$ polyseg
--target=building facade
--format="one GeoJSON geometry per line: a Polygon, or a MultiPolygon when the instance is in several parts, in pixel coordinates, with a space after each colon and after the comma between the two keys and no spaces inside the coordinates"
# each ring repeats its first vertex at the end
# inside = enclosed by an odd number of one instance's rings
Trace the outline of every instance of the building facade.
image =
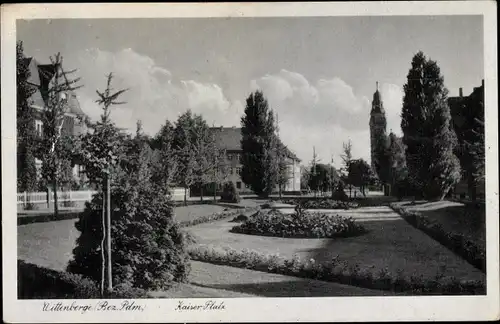
{"type": "Polygon", "coordinates": [[[485,184],[484,179],[478,182],[475,181],[471,170],[474,168],[470,165],[469,146],[466,139],[471,136],[470,132],[477,126],[475,118],[480,117],[484,121],[484,78],[480,87],[474,87],[472,92],[467,96],[463,96],[463,89],[459,87],[459,96],[448,98],[448,104],[450,108],[450,112],[452,119],[451,123],[458,139],[458,144],[454,153],[459,158],[462,170],[462,179],[455,188],[455,193],[462,196],[467,196],[472,199],[484,197],[485,191],[485,184]]]}
{"type": "MultiPolygon", "coordinates": [[[[214,127],[210,129],[214,134],[216,143],[219,148],[226,151],[227,158],[229,165],[229,170],[228,181],[233,182],[239,193],[252,193],[250,186],[242,181],[241,174],[242,167],[241,160],[242,154],[241,141],[242,137],[241,132],[241,128],[231,127],[214,127]]],[[[286,184],[282,189],[284,193],[300,193],[300,183],[301,175],[299,162],[301,161],[287,148],[287,163],[288,175],[286,184]]],[[[278,192],[278,186],[274,191],[278,192]]]]}
{"type": "MultiPolygon", "coordinates": [[[[35,127],[36,133],[39,138],[43,138],[44,134],[44,120],[43,115],[44,111],[47,107],[49,89],[54,82],[56,77],[60,71],[61,67],[53,64],[41,64],[33,57],[25,59],[25,63],[29,70],[30,74],[28,82],[35,90],[29,99],[35,115],[35,127]]],[[[85,124],[83,121],[84,114],[74,91],[69,91],[66,93],[60,93],[61,99],[66,104],[66,112],[62,120],[61,137],[72,137],[77,136],[87,131],[85,124]]],[[[72,161],[72,171],[75,182],[83,184],[85,181],[84,167],[77,161],[72,161]]],[[[41,178],[42,161],[38,158],[36,159],[37,177],[41,178]]]]}

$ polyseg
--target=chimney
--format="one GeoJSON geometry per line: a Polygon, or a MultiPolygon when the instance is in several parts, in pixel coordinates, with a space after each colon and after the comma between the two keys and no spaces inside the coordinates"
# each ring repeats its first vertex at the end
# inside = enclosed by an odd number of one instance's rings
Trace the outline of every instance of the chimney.
{"type": "Polygon", "coordinates": [[[459,91],[459,96],[462,97],[463,97],[463,90],[460,86],[459,91]]]}

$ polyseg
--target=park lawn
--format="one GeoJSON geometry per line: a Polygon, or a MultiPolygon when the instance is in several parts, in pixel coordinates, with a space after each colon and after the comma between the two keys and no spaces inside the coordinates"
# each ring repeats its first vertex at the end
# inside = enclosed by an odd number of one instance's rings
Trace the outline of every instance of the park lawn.
{"type": "Polygon", "coordinates": [[[47,222],[41,222],[17,226],[18,258],[27,262],[52,269],[61,271],[65,271],[68,263],[72,258],[72,252],[80,233],[75,227],[76,219],[47,222]]]}
{"type": "MultiPolygon", "coordinates": [[[[80,233],[75,227],[76,219],[65,220],[46,222],[41,222],[17,226],[18,242],[18,258],[35,264],[57,270],[65,271],[67,264],[72,258],[72,252],[80,233]]],[[[175,218],[179,221],[184,221],[193,219],[214,213],[223,211],[225,207],[214,205],[191,205],[175,208],[175,218]]]]}
{"type": "Polygon", "coordinates": [[[403,204],[402,206],[409,211],[417,211],[428,218],[441,224],[446,232],[462,234],[472,241],[484,250],[486,247],[486,224],[485,220],[486,216],[485,205],[481,204],[477,206],[471,203],[466,204],[457,202],[445,201],[439,201],[435,202],[423,202],[413,205],[403,204]]]}
{"type": "Polygon", "coordinates": [[[227,207],[220,206],[218,205],[204,204],[202,205],[198,205],[180,206],[174,208],[175,218],[178,222],[184,222],[189,221],[205,216],[224,211],[227,207]]]}
{"type": "Polygon", "coordinates": [[[252,250],[266,254],[278,254],[283,257],[290,258],[296,255],[303,259],[308,259],[312,258],[319,262],[328,261],[337,256],[351,265],[359,265],[361,269],[371,268],[376,275],[381,269],[386,269],[395,275],[399,269],[406,276],[416,275],[431,279],[442,269],[445,276],[452,276],[462,279],[485,280],[484,274],[461,258],[425,234],[411,226],[388,207],[379,207],[359,208],[354,210],[342,211],[337,210],[335,213],[359,219],[370,232],[360,236],[347,238],[329,239],[303,239],[268,237],[233,233],[229,232],[231,228],[238,224],[224,220],[212,223],[202,224],[188,228],[189,232],[195,237],[197,244],[207,246],[228,247],[236,250],[252,250]]]}

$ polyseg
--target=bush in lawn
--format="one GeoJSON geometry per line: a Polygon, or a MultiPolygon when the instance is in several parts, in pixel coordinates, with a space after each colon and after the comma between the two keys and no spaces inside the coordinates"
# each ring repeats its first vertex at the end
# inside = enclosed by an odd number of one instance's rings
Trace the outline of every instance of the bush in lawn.
{"type": "Polygon", "coordinates": [[[318,263],[314,259],[302,260],[296,256],[292,259],[288,259],[275,255],[268,255],[253,251],[245,250],[240,251],[229,249],[196,246],[188,251],[193,260],[211,263],[274,273],[312,279],[334,282],[367,288],[398,292],[406,292],[417,295],[426,294],[480,295],[485,293],[485,283],[481,281],[466,280],[460,281],[455,278],[446,278],[439,276],[426,280],[422,277],[404,277],[402,270],[393,275],[386,269],[382,269],[377,273],[373,273],[373,267],[363,269],[357,264],[350,265],[336,257],[329,261],[322,263],[318,263]]]}
{"type": "MultiPolygon", "coordinates": [[[[173,281],[184,281],[189,273],[189,263],[188,256],[185,250],[185,240],[179,226],[173,219],[173,210],[171,202],[161,190],[146,182],[138,183],[123,181],[112,188],[111,199],[112,220],[111,232],[113,283],[148,289],[164,289],[169,287],[173,281]]],[[[73,259],[68,266],[68,272],[80,274],[98,282],[101,282],[101,248],[100,244],[103,236],[102,229],[102,195],[95,195],[90,203],[86,204],[85,210],[81,213],[75,226],[81,234],[77,241],[77,245],[73,251],[73,259]]]]}
{"type": "Polygon", "coordinates": [[[187,227],[196,225],[215,221],[231,217],[236,215],[240,213],[240,211],[236,210],[224,210],[224,211],[207,215],[194,219],[188,221],[184,221],[180,223],[181,228],[182,227],[187,227]]]}
{"type": "Polygon", "coordinates": [[[223,190],[221,194],[221,201],[224,202],[239,203],[240,201],[240,197],[235,186],[233,182],[226,182],[223,187],[223,190]]]}
{"type": "Polygon", "coordinates": [[[284,214],[277,210],[271,210],[268,212],[260,212],[239,225],[232,228],[232,232],[245,234],[271,236],[284,237],[323,238],[344,237],[357,235],[367,232],[362,225],[356,223],[352,218],[345,218],[338,215],[333,215],[303,212],[298,205],[295,213],[290,215],[284,214]]]}
{"type": "MultiPolygon", "coordinates": [[[[86,299],[101,298],[100,289],[94,281],[77,274],[52,270],[18,260],[18,298],[21,299],[86,299]]],[[[112,293],[106,293],[105,298],[117,298],[121,299],[128,298],[144,298],[149,296],[145,290],[124,285],[119,285],[114,287],[112,293]]]]}
{"type": "Polygon", "coordinates": [[[357,208],[359,204],[355,202],[345,201],[341,201],[329,199],[289,199],[283,201],[283,203],[295,205],[301,205],[302,208],[309,209],[344,209],[357,208]]]}
{"type": "Polygon", "coordinates": [[[342,201],[348,201],[349,199],[349,198],[345,192],[344,190],[344,186],[342,181],[339,181],[338,185],[335,191],[332,196],[332,199],[342,201]]]}

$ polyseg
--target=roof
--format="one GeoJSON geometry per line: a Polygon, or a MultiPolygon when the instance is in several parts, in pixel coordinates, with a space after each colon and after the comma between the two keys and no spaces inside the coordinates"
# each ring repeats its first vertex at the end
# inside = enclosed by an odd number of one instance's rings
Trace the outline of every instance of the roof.
{"type": "MultiPolygon", "coordinates": [[[[36,91],[31,95],[32,104],[42,108],[46,106],[47,98],[45,98],[49,85],[53,78],[56,72],[56,66],[53,64],[40,64],[36,59],[29,57],[25,59],[25,64],[27,64],[30,71],[30,75],[28,82],[36,87],[36,91]]],[[[84,115],[76,95],[72,90],[67,95],[67,99],[69,110],[68,112],[79,116],[84,115]]]]}
{"type": "MultiPolygon", "coordinates": [[[[229,151],[241,151],[241,141],[242,137],[241,132],[241,128],[233,127],[212,127],[211,130],[215,136],[215,140],[218,147],[223,148],[229,151]]],[[[283,145],[285,150],[288,157],[297,161],[301,160],[285,145],[280,141],[280,145],[283,145]]]]}
{"type": "Polygon", "coordinates": [[[372,108],[372,112],[374,112],[379,113],[384,112],[383,104],[379,90],[377,89],[373,95],[372,108]]]}
{"type": "Polygon", "coordinates": [[[210,128],[214,135],[216,143],[218,147],[223,148],[227,150],[232,150],[236,151],[241,150],[241,139],[242,137],[241,132],[241,128],[231,127],[214,127],[210,128]]]}

